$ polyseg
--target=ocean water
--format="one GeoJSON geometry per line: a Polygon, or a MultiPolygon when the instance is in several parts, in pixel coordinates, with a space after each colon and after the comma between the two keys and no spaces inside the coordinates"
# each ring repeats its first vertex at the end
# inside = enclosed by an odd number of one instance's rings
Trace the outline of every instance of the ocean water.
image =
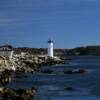
{"type": "Polygon", "coordinates": [[[8,87],[17,88],[29,88],[33,86],[34,85],[38,87],[38,91],[33,100],[100,100],[100,56],[76,56],[78,57],[72,56],[74,57],[70,57],[71,59],[69,63],[69,64],[60,65],[52,66],[48,66],[42,68],[49,68],[53,70],[53,74],[46,74],[41,73],[33,74],[28,74],[27,77],[17,78],[16,77],[12,83],[8,85],[8,87]],[[87,73],[83,74],[64,74],[64,72],[62,71],[69,69],[77,69],[80,68],[87,70],[87,73]],[[72,90],[66,90],[67,87],[71,87],[74,89],[72,90]]]}

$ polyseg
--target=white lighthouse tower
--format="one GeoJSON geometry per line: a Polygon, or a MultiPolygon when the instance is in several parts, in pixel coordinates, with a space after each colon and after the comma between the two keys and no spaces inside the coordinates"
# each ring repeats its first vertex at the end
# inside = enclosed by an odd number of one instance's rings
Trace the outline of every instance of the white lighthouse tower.
{"type": "Polygon", "coordinates": [[[50,38],[48,41],[48,56],[52,58],[53,58],[53,43],[54,43],[50,38]]]}

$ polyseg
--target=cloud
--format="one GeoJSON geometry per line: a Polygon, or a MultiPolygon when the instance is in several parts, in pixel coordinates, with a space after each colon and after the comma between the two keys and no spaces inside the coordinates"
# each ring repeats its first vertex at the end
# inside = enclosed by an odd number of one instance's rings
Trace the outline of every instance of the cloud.
{"type": "Polygon", "coordinates": [[[31,24],[32,20],[32,18],[30,17],[26,17],[28,18],[0,18],[0,27],[9,27],[19,25],[26,25],[31,24]]]}
{"type": "Polygon", "coordinates": [[[14,38],[21,37],[22,37],[27,35],[29,35],[24,32],[18,32],[16,33],[0,33],[0,39],[4,38],[2,39],[7,38],[13,38],[16,37],[14,38]]]}

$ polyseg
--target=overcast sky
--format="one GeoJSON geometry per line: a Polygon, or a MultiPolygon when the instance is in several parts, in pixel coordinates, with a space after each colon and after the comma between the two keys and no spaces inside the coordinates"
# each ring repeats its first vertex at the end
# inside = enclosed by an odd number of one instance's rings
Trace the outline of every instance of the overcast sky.
{"type": "Polygon", "coordinates": [[[54,41],[56,49],[57,48],[73,48],[79,46],[96,45],[100,45],[100,0],[0,0],[0,45],[6,44],[10,44],[14,46],[27,47],[47,47],[47,40],[51,37],[54,41]]]}

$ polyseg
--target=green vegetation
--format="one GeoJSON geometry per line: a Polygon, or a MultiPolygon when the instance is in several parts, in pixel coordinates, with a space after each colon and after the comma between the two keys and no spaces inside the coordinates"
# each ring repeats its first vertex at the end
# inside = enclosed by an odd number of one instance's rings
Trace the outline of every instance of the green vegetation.
{"type": "MultiPolygon", "coordinates": [[[[57,56],[62,57],[62,58],[68,55],[100,55],[100,46],[87,46],[85,47],[79,47],[71,49],[54,49],[54,55],[57,56]]],[[[25,48],[14,48],[14,51],[17,53],[19,53],[23,51],[23,52],[27,52],[35,55],[42,55],[40,54],[44,55],[47,54],[47,49],[45,48],[29,48],[23,47],[25,48]]]]}
{"type": "Polygon", "coordinates": [[[68,55],[100,55],[100,46],[89,46],[85,47],[79,47],[72,49],[71,48],[68,52],[68,55]]]}

